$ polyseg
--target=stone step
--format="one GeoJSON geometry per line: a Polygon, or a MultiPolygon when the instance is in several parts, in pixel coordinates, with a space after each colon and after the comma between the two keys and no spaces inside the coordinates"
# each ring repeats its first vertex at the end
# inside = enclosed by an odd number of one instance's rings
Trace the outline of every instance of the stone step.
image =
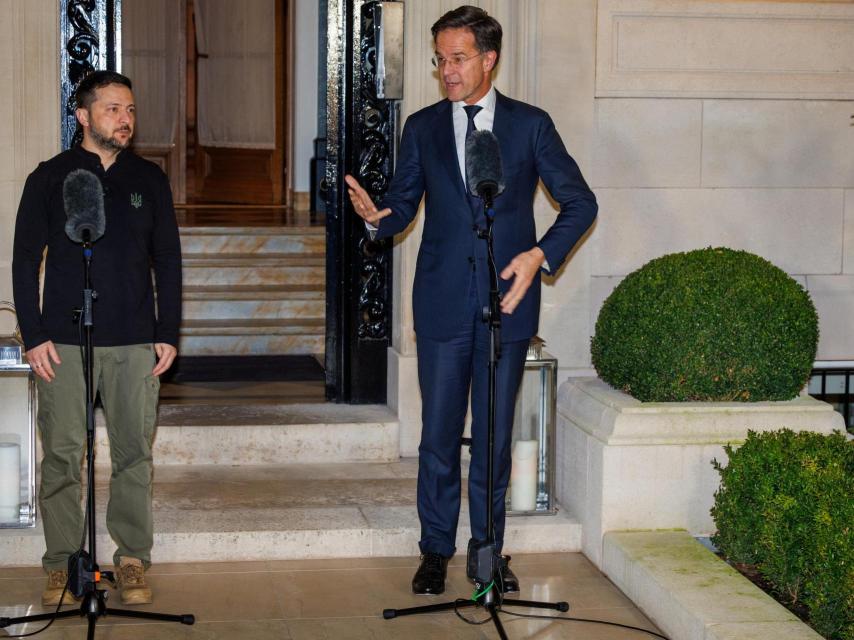
{"type": "Polygon", "coordinates": [[[315,334],[269,335],[198,335],[182,336],[180,342],[180,353],[187,356],[266,355],[310,355],[323,354],[325,349],[325,333],[321,331],[315,334]]]}
{"type": "MultiPolygon", "coordinates": [[[[410,556],[416,553],[420,530],[415,503],[417,462],[411,459],[398,462],[324,465],[294,464],[259,466],[198,465],[194,466],[158,466],[155,472],[154,501],[155,542],[152,556],[153,562],[234,561],[392,556],[410,556]]],[[[581,526],[575,518],[561,510],[554,516],[508,516],[504,547],[507,553],[578,552],[581,541],[581,526]]],[[[40,521],[36,529],[0,531],[0,566],[38,565],[44,548],[40,521]]],[[[98,519],[98,557],[103,567],[108,566],[114,548],[104,527],[109,469],[101,468],[95,481],[98,519]]],[[[469,534],[468,505],[464,495],[456,544],[460,554],[464,554],[469,534]]]]}
{"type": "Polygon", "coordinates": [[[184,253],[183,258],[183,270],[184,284],[189,286],[204,285],[225,286],[230,285],[259,286],[297,284],[309,284],[320,285],[325,283],[325,256],[313,254],[264,254],[260,256],[249,254],[227,254],[217,255],[184,253]]]}
{"type": "MultiPolygon", "coordinates": [[[[329,403],[313,404],[245,404],[221,405],[198,404],[184,405],[161,404],[153,456],[158,467],[177,465],[264,465],[298,461],[305,463],[386,462],[399,459],[399,424],[397,416],[384,405],[348,405],[329,403]]],[[[109,465],[109,446],[103,412],[96,413],[96,459],[98,465],[109,465]]]]}
{"type": "Polygon", "coordinates": [[[257,319],[247,318],[203,320],[195,319],[183,321],[180,330],[180,350],[183,355],[290,355],[323,353],[325,346],[325,317],[300,317],[296,318],[273,318],[257,319]]]}
{"type": "Polygon", "coordinates": [[[282,254],[289,253],[325,255],[325,227],[181,227],[180,232],[183,253],[195,254],[282,254]]]}
{"type": "Polygon", "coordinates": [[[326,298],[322,290],[319,296],[313,295],[306,297],[296,292],[275,297],[235,299],[217,295],[208,295],[203,298],[195,298],[185,295],[182,307],[182,317],[184,321],[250,318],[257,320],[272,320],[286,318],[324,318],[326,313],[326,298]]]}
{"type": "Polygon", "coordinates": [[[307,317],[305,318],[239,318],[208,320],[202,319],[183,321],[181,328],[181,336],[220,336],[263,335],[290,335],[322,333],[325,327],[325,317],[307,317]]]}
{"type": "Polygon", "coordinates": [[[276,300],[292,298],[307,299],[325,299],[325,284],[295,284],[293,285],[231,285],[227,286],[207,285],[192,285],[183,287],[183,296],[185,300],[203,301],[208,300],[276,300]]]}

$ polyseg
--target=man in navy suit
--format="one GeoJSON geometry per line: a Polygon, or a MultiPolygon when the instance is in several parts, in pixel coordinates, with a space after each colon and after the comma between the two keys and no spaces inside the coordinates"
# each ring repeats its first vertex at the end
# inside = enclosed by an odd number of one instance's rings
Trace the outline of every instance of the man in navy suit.
{"type": "MultiPolygon", "coordinates": [[[[488,302],[489,281],[486,242],[477,235],[485,224],[482,204],[467,191],[465,176],[465,141],[474,129],[491,130],[499,140],[506,190],[495,200],[493,233],[495,258],[501,281],[501,357],[498,364],[493,507],[497,550],[502,550],[506,492],[510,471],[510,444],[515,403],[529,340],[537,331],[540,301],[540,270],[554,274],[596,217],[597,201],[564,146],[547,112],[499,94],[490,80],[500,55],[502,32],[500,24],[480,8],[464,6],[444,14],[432,27],[435,49],[435,64],[447,98],[410,116],[404,125],[394,177],[379,208],[351,175],[346,177],[352,205],[378,239],[402,232],[412,221],[426,193],[426,213],[416,269],[413,296],[419,379],[423,403],[417,499],[421,529],[421,563],[411,583],[415,594],[443,593],[448,559],[454,554],[460,502],[460,441],[471,391],[473,445],[469,476],[469,508],[473,539],[486,540],[487,478],[488,330],[480,311],[488,302]],[[550,229],[537,241],[533,209],[534,194],[540,178],[561,209],[550,229]]],[[[500,571],[505,591],[518,591],[518,583],[505,558],[500,571]]]]}

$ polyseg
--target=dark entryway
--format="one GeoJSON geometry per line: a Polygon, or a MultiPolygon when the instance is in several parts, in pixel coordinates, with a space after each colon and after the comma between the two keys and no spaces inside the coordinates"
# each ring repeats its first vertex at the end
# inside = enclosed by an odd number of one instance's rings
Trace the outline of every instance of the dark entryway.
{"type": "MultiPolygon", "coordinates": [[[[63,1],[63,98],[68,100],[82,76],[96,68],[120,68],[134,75],[136,93],[152,103],[139,109],[155,116],[140,119],[136,151],[160,164],[170,177],[185,239],[185,282],[193,300],[185,300],[184,340],[199,345],[215,334],[240,346],[232,353],[181,347],[184,357],[270,358],[261,369],[273,370],[289,366],[284,357],[307,356],[323,363],[326,397],[341,403],[386,402],[386,351],[391,339],[391,242],[370,242],[348,204],[342,176],[354,172],[378,199],[385,192],[393,167],[398,125],[397,98],[382,97],[377,82],[377,43],[382,31],[383,3],[361,0],[321,0],[318,33],[322,55],[319,69],[321,136],[326,139],[325,217],[309,214],[306,237],[291,243],[282,237],[246,252],[247,239],[272,234],[250,220],[294,217],[288,182],[290,84],[287,33],[294,0],[254,0],[244,3],[219,3],[208,0],[134,0],[91,2],[68,0],[63,1]],[[283,336],[303,336],[313,323],[324,333],[321,346],[310,351],[282,352],[272,345],[300,342],[283,336]],[[324,310],[317,316],[316,276],[319,225],[324,225],[322,255],[324,310]],[[245,12],[266,1],[269,19],[229,22],[236,7],[245,12]],[[262,76],[271,100],[240,85],[241,71],[262,76]],[[282,318],[278,310],[299,307],[303,297],[310,314],[282,318]],[[247,22],[271,31],[271,37],[247,38],[247,22]],[[228,310],[226,317],[203,317],[204,304],[228,310]],[[224,114],[222,105],[248,99],[245,108],[224,114]],[[344,38],[327,41],[330,23],[344,38]],[[215,16],[218,5],[229,6],[229,15],[215,16]],[[271,297],[278,306],[259,312],[271,297]],[[229,91],[210,91],[219,80],[229,91]],[[241,42],[226,42],[237,33],[243,34],[241,42]],[[224,239],[215,238],[225,226],[224,239]]],[[[210,364],[243,377],[262,361],[186,361],[173,374],[186,379],[210,364]]],[[[67,147],[75,123],[68,101],[62,127],[67,147]]],[[[295,365],[292,370],[307,372],[310,367],[295,365]]]]}

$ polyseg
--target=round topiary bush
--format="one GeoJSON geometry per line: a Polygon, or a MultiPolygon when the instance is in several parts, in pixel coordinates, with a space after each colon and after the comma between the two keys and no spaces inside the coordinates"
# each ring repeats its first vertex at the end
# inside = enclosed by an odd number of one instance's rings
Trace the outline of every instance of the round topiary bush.
{"type": "Polygon", "coordinates": [[[642,401],[742,401],[787,400],[796,396],[808,380],[816,352],[818,337],[818,318],[808,293],[783,271],[757,255],[725,248],[709,248],[659,257],[626,277],[615,289],[601,308],[591,346],[593,364],[602,380],[642,401]]]}

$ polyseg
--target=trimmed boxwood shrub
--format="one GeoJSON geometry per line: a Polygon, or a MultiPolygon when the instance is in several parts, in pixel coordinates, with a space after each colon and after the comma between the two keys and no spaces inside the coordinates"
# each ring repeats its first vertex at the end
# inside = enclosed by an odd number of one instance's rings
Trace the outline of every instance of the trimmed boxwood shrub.
{"type": "Polygon", "coordinates": [[[689,252],[670,254],[653,260],[626,277],[606,300],[599,314],[591,347],[593,364],[602,380],[642,401],[742,401],[787,400],[796,396],[808,380],[816,352],[818,337],[817,313],[806,291],[783,271],[757,255],[725,248],[708,248],[689,252]]]}
{"type": "Polygon", "coordinates": [[[712,540],[730,561],[753,565],[775,590],[784,602],[807,605],[810,622],[819,633],[834,640],[854,640],[854,443],[839,433],[829,436],[814,433],[783,430],[758,434],[751,432],[741,448],[724,447],[730,461],[725,468],[715,460],[713,464],[722,477],[711,512],[718,530],[712,540]]]}

